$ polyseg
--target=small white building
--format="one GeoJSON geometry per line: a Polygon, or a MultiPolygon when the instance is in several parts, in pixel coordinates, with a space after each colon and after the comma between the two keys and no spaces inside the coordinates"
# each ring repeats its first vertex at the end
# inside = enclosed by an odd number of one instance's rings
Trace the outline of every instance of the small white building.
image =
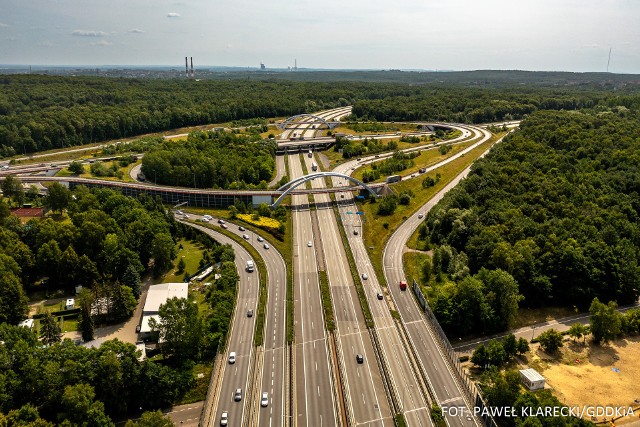
{"type": "Polygon", "coordinates": [[[25,319],[18,324],[18,326],[25,327],[29,329],[33,329],[34,323],[34,319],[25,319]]]}
{"type": "Polygon", "coordinates": [[[175,297],[187,299],[188,295],[188,283],[164,283],[149,287],[143,310],[143,316],[140,328],[140,334],[143,336],[147,335],[151,333],[151,329],[148,321],[152,318],[158,319],[159,318],[158,314],[160,306],[164,304],[170,299],[175,297]]]}
{"type": "Polygon", "coordinates": [[[544,389],[545,383],[545,378],[533,368],[530,368],[519,371],[523,384],[530,390],[535,390],[544,389]]]}
{"type": "Polygon", "coordinates": [[[66,300],[65,308],[66,310],[70,310],[75,308],[75,300],[74,298],[70,298],[66,300]]]}

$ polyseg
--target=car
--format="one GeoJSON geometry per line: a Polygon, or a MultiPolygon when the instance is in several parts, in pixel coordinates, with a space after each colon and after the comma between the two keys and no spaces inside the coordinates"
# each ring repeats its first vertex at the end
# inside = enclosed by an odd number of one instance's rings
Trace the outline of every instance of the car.
{"type": "Polygon", "coordinates": [[[365,273],[362,274],[362,279],[364,280],[368,280],[368,275],[365,273]]]}
{"type": "Polygon", "coordinates": [[[357,354],[356,356],[356,360],[358,364],[362,364],[364,360],[363,355],[361,354],[357,354]]]}
{"type": "Polygon", "coordinates": [[[263,242],[264,240],[265,239],[260,236],[258,236],[257,239],[258,242],[263,242]]]}
{"type": "Polygon", "coordinates": [[[249,236],[247,234],[243,234],[242,236],[245,240],[249,240],[249,236]]]}
{"type": "Polygon", "coordinates": [[[362,160],[361,158],[357,158],[357,160],[358,162],[362,160]]]}
{"type": "Polygon", "coordinates": [[[253,313],[254,313],[253,309],[249,309],[247,312],[247,317],[253,317],[253,313]]]}
{"type": "Polygon", "coordinates": [[[176,213],[178,215],[184,215],[184,214],[181,210],[177,210],[176,213]]]}
{"type": "Polygon", "coordinates": [[[135,331],[137,332],[135,333],[140,333],[141,327],[141,325],[137,325],[135,331]]]}
{"type": "Polygon", "coordinates": [[[359,233],[360,232],[356,229],[354,229],[353,232],[354,235],[358,235],[359,233]]]}
{"type": "Polygon", "coordinates": [[[267,407],[268,405],[268,400],[269,402],[268,396],[268,392],[264,392],[262,393],[261,402],[261,407],[267,407]]]}
{"type": "Polygon", "coordinates": [[[220,426],[227,426],[228,424],[228,413],[227,411],[223,411],[221,415],[220,424],[220,426]]]}
{"type": "Polygon", "coordinates": [[[225,224],[221,224],[221,228],[226,229],[228,229],[228,226],[225,224]]]}
{"type": "Polygon", "coordinates": [[[312,241],[308,241],[307,245],[308,247],[312,247],[312,241]]]}
{"type": "Polygon", "coordinates": [[[212,218],[210,215],[205,215],[207,214],[203,215],[203,219],[205,219],[209,221],[213,219],[212,218]]]}
{"type": "Polygon", "coordinates": [[[245,228],[243,226],[239,226],[239,231],[245,231],[245,228]]]}
{"type": "Polygon", "coordinates": [[[412,174],[411,176],[412,178],[416,176],[416,174],[412,174]]]}
{"type": "Polygon", "coordinates": [[[241,401],[242,399],[242,390],[243,389],[239,388],[235,390],[234,397],[234,401],[241,401]]]}
{"type": "Polygon", "coordinates": [[[377,294],[377,299],[379,300],[383,300],[383,294],[379,292],[377,294]]]}
{"type": "Polygon", "coordinates": [[[418,213],[418,218],[421,219],[425,216],[421,213],[419,215],[418,213]]]}
{"type": "Polygon", "coordinates": [[[183,217],[183,218],[188,219],[189,217],[189,215],[188,214],[184,214],[183,217]]]}
{"type": "Polygon", "coordinates": [[[236,354],[235,352],[231,352],[230,351],[228,360],[229,364],[234,364],[236,360],[236,354]]]}
{"type": "Polygon", "coordinates": [[[218,219],[218,223],[221,224],[225,224],[225,221],[222,219],[218,219]]]}
{"type": "Polygon", "coordinates": [[[345,195],[343,194],[339,195],[342,197],[340,198],[345,198],[345,195]]]}
{"type": "Polygon", "coordinates": [[[210,222],[210,219],[209,219],[205,217],[203,217],[202,219],[202,223],[203,222],[207,223],[210,222]]]}
{"type": "Polygon", "coordinates": [[[270,249],[270,246],[266,243],[264,243],[264,249],[270,249]]]}

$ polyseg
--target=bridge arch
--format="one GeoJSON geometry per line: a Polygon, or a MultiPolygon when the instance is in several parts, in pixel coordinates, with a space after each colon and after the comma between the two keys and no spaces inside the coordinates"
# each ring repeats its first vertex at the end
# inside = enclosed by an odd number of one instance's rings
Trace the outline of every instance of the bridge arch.
{"type": "Polygon", "coordinates": [[[375,197],[379,195],[369,186],[363,182],[351,176],[335,172],[315,172],[295,179],[278,188],[278,191],[284,191],[275,201],[271,206],[272,208],[276,208],[286,196],[290,193],[297,187],[304,184],[309,181],[319,177],[329,177],[334,176],[348,180],[362,187],[375,197]]]}
{"type": "Polygon", "coordinates": [[[305,117],[314,119],[323,123],[330,129],[337,126],[339,122],[329,122],[323,118],[319,116],[313,114],[307,113],[295,115],[287,119],[283,122],[276,126],[280,129],[285,129],[287,125],[292,123],[298,119],[305,117]]]}

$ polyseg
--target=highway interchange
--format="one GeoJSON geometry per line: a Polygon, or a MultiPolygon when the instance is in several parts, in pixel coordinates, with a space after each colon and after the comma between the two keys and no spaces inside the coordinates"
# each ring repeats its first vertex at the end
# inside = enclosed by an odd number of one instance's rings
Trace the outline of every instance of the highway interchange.
{"type": "MultiPolygon", "coordinates": [[[[403,413],[409,426],[433,426],[430,416],[431,403],[472,408],[460,388],[456,375],[410,291],[401,291],[397,283],[405,279],[402,263],[402,256],[406,242],[421,222],[421,217],[468,173],[467,169],[402,224],[386,244],[383,260],[386,287],[381,286],[374,270],[362,237],[363,224],[359,216],[346,213],[358,211],[352,192],[334,192],[336,204],[323,189],[327,186],[344,187],[344,179],[334,176],[329,183],[323,178],[310,181],[315,195],[299,194],[290,196],[293,226],[294,344],[287,343],[286,286],[287,282],[285,261],[272,245],[268,250],[252,231],[248,241],[263,258],[267,271],[246,272],[246,261],[253,257],[235,240],[217,232],[215,219],[207,227],[189,222],[221,243],[232,244],[240,277],[235,309],[227,343],[219,359],[220,378],[215,387],[211,406],[202,411],[209,417],[200,421],[203,426],[219,425],[222,412],[228,412],[229,426],[393,426],[395,413],[403,413]],[[259,285],[258,274],[268,274],[268,296],[262,346],[254,347],[255,316],[247,317],[247,310],[257,311],[259,285]],[[332,335],[325,328],[320,282],[320,274],[326,274],[336,327],[332,335]],[[354,282],[354,275],[360,281],[373,319],[373,329],[367,327],[354,282]],[[352,274],[346,253],[351,250],[358,271],[352,274]],[[344,227],[349,247],[344,248],[340,227],[344,227]],[[259,404],[264,391],[269,396],[266,408],[259,404]],[[234,402],[234,390],[242,389],[242,400],[234,402]],[[236,352],[235,364],[228,363],[229,352],[236,352]],[[393,320],[391,309],[398,311],[401,321],[393,320]],[[356,355],[362,355],[362,362],[356,360],[356,355]]],[[[272,185],[288,173],[290,180],[303,176],[319,159],[305,154],[281,156],[276,160],[277,172],[272,185]]],[[[469,147],[428,170],[434,169],[466,153],[490,138],[489,132],[477,127],[455,125],[461,135],[447,144],[474,140],[469,147]]],[[[294,137],[314,138],[320,130],[306,122],[286,131],[280,137],[285,140],[294,137]]],[[[373,156],[342,163],[333,171],[348,175],[359,166],[374,160],[373,156]]],[[[349,106],[315,114],[328,120],[336,120],[351,113],[349,106]]],[[[471,416],[447,417],[449,426],[474,426],[477,422],[471,416]]],[[[246,234],[230,223],[228,231],[240,236],[246,234]]],[[[376,161],[391,154],[380,154],[376,161]]]]}

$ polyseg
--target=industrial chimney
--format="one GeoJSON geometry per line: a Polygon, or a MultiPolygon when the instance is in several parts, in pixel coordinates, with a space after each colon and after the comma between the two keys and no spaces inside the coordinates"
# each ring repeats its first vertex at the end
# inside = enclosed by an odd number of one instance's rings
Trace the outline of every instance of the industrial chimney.
{"type": "Polygon", "coordinates": [[[189,58],[185,57],[185,64],[186,76],[187,80],[189,78],[188,63],[188,59],[189,58]]]}
{"type": "Polygon", "coordinates": [[[195,77],[195,75],[193,65],[193,59],[194,58],[190,57],[191,63],[191,78],[194,79],[195,77]]]}

